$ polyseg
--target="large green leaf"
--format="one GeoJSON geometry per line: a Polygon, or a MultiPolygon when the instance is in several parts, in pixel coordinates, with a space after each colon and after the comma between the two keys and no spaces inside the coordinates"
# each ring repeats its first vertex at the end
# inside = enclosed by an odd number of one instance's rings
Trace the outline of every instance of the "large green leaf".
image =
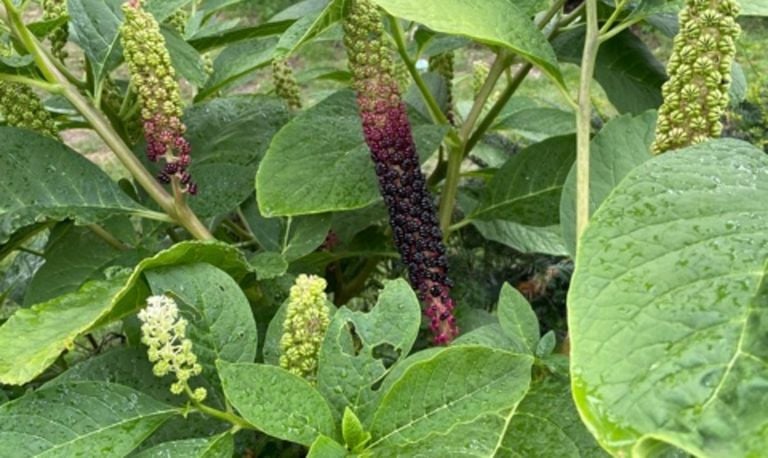
{"type": "Polygon", "coordinates": [[[126,278],[119,277],[111,280],[90,282],[84,285],[79,291],[62,296],[26,309],[20,309],[0,327],[0,383],[20,385],[33,379],[40,374],[57,359],[60,353],[73,345],[75,338],[87,331],[110,306],[113,298],[122,288],[126,278]]]}
{"type": "Polygon", "coordinates": [[[209,438],[204,438],[188,439],[162,443],[135,455],[134,458],[166,458],[173,457],[196,458],[231,458],[234,454],[234,442],[232,434],[228,432],[209,438]]]}
{"type": "Polygon", "coordinates": [[[675,446],[697,456],[761,456],[768,447],[768,421],[764,407],[768,402],[768,291],[765,281],[768,252],[768,207],[768,159],[763,152],[744,142],[724,138],[656,157],[631,171],[595,213],[582,238],[568,300],[574,397],[582,416],[603,446],[615,454],[647,456],[651,448],[675,446]]]}
{"type": "Polygon", "coordinates": [[[218,98],[206,103],[196,104],[187,111],[184,118],[188,128],[188,139],[192,148],[194,158],[189,171],[199,185],[200,197],[189,200],[191,208],[198,214],[204,216],[219,215],[234,209],[252,194],[252,186],[258,165],[269,145],[271,139],[291,117],[280,99],[260,96],[242,95],[224,98],[218,98]]]}
{"type": "Polygon", "coordinates": [[[564,85],[555,54],[545,37],[532,22],[528,14],[515,3],[507,0],[423,0],[416,2],[409,0],[372,0],[394,16],[421,23],[435,31],[468,37],[479,42],[505,48],[538,66],[559,85],[564,85]]]}
{"type": "Polygon", "coordinates": [[[172,265],[186,264],[205,261],[223,270],[237,280],[241,279],[250,267],[236,248],[217,242],[183,242],[139,263],[129,277],[119,276],[110,280],[89,282],[76,292],[61,296],[28,309],[20,309],[0,327],[0,383],[23,384],[33,379],[54,362],[60,353],[73,344],[75,338],[89,330],[94,329],[134,313],[142,306],[149,292],[143,277],[146,270],[172,265]]]}
{"type": "Polygon", "coordinates": [[[494,176],[488,186],[487,195],[469,217],[470,219],[485,220],[504,219],[527,225],[546,226],[558,223],[560,196],[564,183],[575,157],[575,135],[554,137],[533,145],[514,155],[494,176]]]}
{"type": "Polygon", "coordinates": [[[93,1],[88,0],[68,0],[67,4],[70,20],[70,31],[73,41],[81,47],[88,58],[95,80],[99,81],[109,72],[118,66],[122,58],[122,48],[120,43],[119,28],[123,21],[121,7],[124,1],[118,0],[93,1]]]}
{"type": "MultiPolygon", "coordinates": [[[[363,137],[361,123],[354,94],[350,91],[345,90],[333,94],[315,106],[302,113],[284,127],[274,138],[258,171],[256,184],[259,207],[264,216],[283,216],[320,213],[361,208],[371,204],[380,198],[374,169],[363,137]]],[[[444,128],[431,124],[411,111],[409,114],[418,151],[425,157],[435,151],[445,132],[444,128]]]]}
{"type": "Polygon", "coordinates": [[[539,142],[553,136],[571,134],[576,132],[576,118],[573,112],[550,107],[531,107],[517,110],[498,119],[492,128],[512,132],[534,142],[539,142]]]}
{"type": "Polygon", "coordinates": [[[740,15],[744,16],[768,16],[768,0],[740,0],[739,3],[741,7],[740,15]]]}
{"type": "Polygon", "coordinates": [[[157,401],[140,392],[117,384],[89,382],[79,382],[48,387],[29,394],[17,400],[0,406],[0,456],[13,457],[38,457],[46,456],[73,457],[78,456],[121,457],[126,455],[169,418],[179,413],[177,409],[157,401]]]}
{"type": "MultiPolygon", "coordinates": [[[[139,262],[139,254],[134,250],[121,251],[110,245],[87,228],[78,227],[68,223],[63,223],[56,226],[52,231],[44,252],[45,262],[35,273],[24,297],[24,305],[30,305],[49,300],[63,294],[75,291],[87,280],[105,279],[104,269],[110,266],[132,266],[139,262]]],[[[128,226],[130,222],[126,217],[122,222],[128,226]]]]}
{"type": "Polygon", "coordinates": [[[503,244],[524,253],[534,252],[555,255],[564,255],[568,253],[565,247],[559,225],[542,227],[520,225],[512,221],[498,220],[490,221],[473,221],[472,223],[478,230],[484,238],[503,244]]]}
{"type": "Polygon", "coordinates": [[[482,436],[468,440],[467,434],[453,434],[452,430],[480,420],[486,424],[483,429],[493,432],[473,448],[494,446],[503,432],[505,422],[484,418],[513,410],[523,398],[529,386],[533,357],[480,346],[456,346],[427,353],[408,366],[395,381],[389,383],[374,416],[369,429],[374,438],[368,447],[374,452],[380,450],[391,455],[400,448],[407,448],[409,452],[433,450],[436,456],[447,456],[439,452],[457,447],[465,448],[474,441],[480,442],[482,436]],[[440,436],[440,441],[433,440],[435,436],[440,436]]]}
{"type": "Polygon", "coordinates": [[[0,183],[0,244],[4,243],[17,230],[25,226],[48,219],[56,220],[73,219],[79,224],[94,223],[115,214],[126,214],[143,210],[141,206],[125,195],[113,181],[95,165],[63,144],[59,142],[31,131],[8,127],[0,127],[0,169],[5,173],[0,183]]]}
{"type": "MultiPolygon", "coordinates": [[[[658,108],[662,101],[661,88],[667,77],[663,66],[643,42],[630,31],[625,31],[601,44],[596,60],[594,77],[600,84],[610,101],[620,113],[628,113],[639,114],[646,110],[658,108]]],[[[562,34],[554,40],[553,44],[560,60],[580,65],[585,33],[583,27],[562,34]]]]}
{"type": "Polygon", "coordinates": [[[172,64],[179,76],[184,78],[197,87],[202,87],[208,78],[202,58],[198,51],[186,42],[177,31],[166,26],[160,28],[164,39],[171,59],[172,64]]]}
{"type": "MultiPolygon", "coordinates": [[[[590,213],[594,212],[619,182],[634,168],[652,157],[650,147],[655,138],[656,112],[648,112],[639,116],[623,115],[610,120],[591,141],[590,152],[590,213]]],[[[560,219],[563,237],[569,253],[576,254],[576,169],[574,165],[567,177],[560,201],[560,219]]]]}
{"type": "Polygon", "coordinates": [[[407,283],[403,279],[386,283],[377,303],[369,313],[355,312],[345,307],[336,312],[328,329],[319,356],[318,385],[319,389],[332,406],[336,415],[340,420],[345,407],[350,407],[361,419],[370,416],[374,394],[373,386],[385,377],[390,366],[408,355],[416,339],[421,321],[421,310],[418,299],[407,283]]]}
{"type": "Polygon", "coordinates": [[[236,282],[225,272],[207,263],[194,263],[151,270],[145,273],[154,294],[169,294],[178,299],[181,314],[189,321],[188,334],[194,345],[194,351],[204,368],[206,375],[215,373],[215,361],[219,359],[230,362],[253,362],[256,355],[258,338],[256,324],[248,300],[236,282]]]}
{"type": "Polygon", "coordinates": [[[589,458],[608,457],[582,423],[572,399],[568,379],[557,375],[548,375],[544,379],[533,383],[530,390],[517,409],[507,427],[506,432],[495,456],[499,458],[533,458],[546,457],[569,458],[589,458]]]}
{"type": "MultiPolygon", "coordinates": [[[[45,384],[44,387],[88,381],[116,383],[139,391],[161,402],[182,408],[188,403],[187,395],[176,395],[170,392],[169,386],[174,382],[174,376],[170,375],[160,378],[154,375],[152,365],[147,358],[146,347],[138,348],[120,347],[90,358],[72,367],[45,384]]],[[[150,446],[167,442],[208,436],[226,431],[228,424],[199,413],[191,413],[184,417],[179,416],[172,418],[162,425],[142,446],[150,446]]],[[[207,388],[206,404],[216,407],[223,407],[220,392],[204,379],[197,377],[190,381],[194,387],[201,386],[207,388]]]]}
{"type": "Polygon", "coordinates": [[[309,447],[320,434],[336,438],[336,428],[330,408],[318,391],[307,381],[279,367],[244,363],[232,364],[221,361],[217,364],[226,397],[245,419],[260,430],[272,436],[305,445],[309,447]]]}

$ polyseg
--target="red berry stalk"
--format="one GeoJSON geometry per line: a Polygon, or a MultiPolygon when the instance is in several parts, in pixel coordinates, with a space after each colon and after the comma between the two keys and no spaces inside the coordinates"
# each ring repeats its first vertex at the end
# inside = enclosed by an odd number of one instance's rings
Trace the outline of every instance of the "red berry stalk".
{"type": "Polygon", "coordinates": [[[166,164],[157,177],[159,181],[169,184],[174,177],[183,186],[182,190],[192,195],[197,193],[197,186],[191,179],[188,169],[190,161],[190,145],[184,137],[186,127],[181,120],[183,111],[179,88],[163,36],[160,31],[159,24],[151,14],[142,9],[141,0],[130,0],[122,6],[126,20],[120,29],[125,58],[131,74],[131,81],[137,91],[142,109],[141,114],[146,142],[148,159],[153,162],[163,159],[166,164]]]}
{"type": "Polygon", "coordinates": [[[388,210],[395,243],[409,272],[409,280],[425,306],[425,314],[429,317],[436,344],[448,344],[459,332],[453,315],[454,303],[450,296],[451,283],[447,276],[447,262],[441,233],[434,205],[421,170],[410,125],[395,76],[389,48],[385,44],[380,16],[375,7],[367,0],[354,0],[345,25],[345,42],[364,131],[364,136],[371,153],[383,198],[388,210]]]}

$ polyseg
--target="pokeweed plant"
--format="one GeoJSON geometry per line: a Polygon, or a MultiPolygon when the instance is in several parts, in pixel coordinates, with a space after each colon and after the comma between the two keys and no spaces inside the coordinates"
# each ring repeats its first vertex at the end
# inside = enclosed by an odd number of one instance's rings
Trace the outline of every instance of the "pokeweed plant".
{"type": "Polygon", "coordinates": [[[0,403],[0,456],[362,456],[505,456],[555,457],[758,456],[768,447],[766,346],[765,233],[768,180],[765,153],[743,141],[716,138],[744,93],[744,73],[735,44],[743,15],[768,16],[760,1],[687,0],[683,2],[450,0],[176,1],[2,0],[0,11],[0,403]],[[672,52],[666,69],[656,56],[672,52]]]}

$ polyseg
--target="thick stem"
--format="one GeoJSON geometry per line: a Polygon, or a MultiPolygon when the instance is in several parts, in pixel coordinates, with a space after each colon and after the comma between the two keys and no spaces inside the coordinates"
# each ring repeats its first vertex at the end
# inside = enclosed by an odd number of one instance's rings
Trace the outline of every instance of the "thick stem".
{"type": "Polygon", "coordinates": [[[33,87],[55,94],[59,93],[63,90],[60,85],[54,83],[52,84],[36,79],[25,77],[20,75],[0,74],[0,81],[3,81],[22,84],[33,87]]]}
{"type": "Polygon", "coordinates": [[[109,245],[113,248],[119,251],[123,251],[131,248],[119,240],[114,236],[106,230],[100,226],[96,224],[91,224],[86,227],[96,235],[103,240],[109,245]]]}
{"type": "Polygon", "coordinates": [[[454,205],[458,194],[458,187],[461,176],[460,171],[464,156],[463,151],[465,150],[460,146],[450,147],[448,154],[448,158],[446,178],[439,204],[439,220],[444,240],[447,239],[452,218],[454,205]]]}
{"type": "Polygon", "coordinates": [[[188,230],[196,238],[205,240],[213,238],[208,230],[186,204],[180,207],[176,206],[173,199],[149,172],[145,168],[112,127],[107,118],[84,97],[78,91],[58,69],[54,63],[52,57],[48,55],[36,39],[24,25],[20,16],[9,0],[3,0],[15,32],[26,48],[33,56],[40,71],[49,82],[59,85],[62,93],[83,116],[136,180],[154,201],[169,215],[188,230]]]}
{"type": "Polygon", "coordinates": [[[576,225],[577,239],[581,237],[589,219],[590,213],[589,203],[590,189],[590,148],[591,116],[592,106],[590,97],[592,81],[599,44],[599,37],[597,7],[597,0],[586,0],[586,16],[587,22],[586,35],[582,59],[578,100],[579,108],[577,115],[577,198],[576,225]]]}

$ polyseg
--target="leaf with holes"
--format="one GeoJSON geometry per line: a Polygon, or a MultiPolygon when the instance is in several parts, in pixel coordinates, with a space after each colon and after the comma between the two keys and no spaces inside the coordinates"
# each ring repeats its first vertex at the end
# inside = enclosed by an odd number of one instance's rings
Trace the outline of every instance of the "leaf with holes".
{"type": "Polygon", "coordinates": [[[761,456],[768,447],[768,421],[764,407],[768,400],[768,288],[766,284],[768,251],[768,209],[768,159],[763,152],[746,143],[730,139],[712,141],[656,157],[631,171],[599,208],[583,235],[568,300],[574,397],[582,416],[603,446],[613,454],[639,455],[675,447],[697,456],[761,456]]]}
{"type": "Polygon", "coordinates": [[[377,303],[369,313],[356,312],[344,307],[336,312],[329,326],[319,355],[318,386],[320,390],[333,407],[336,416],[340,421],[345,408],[350,407],[363,421],[370,415],[374,398],[373,385],[382,380],[387,374],[391,365],[408,355],[415,341],[421,321],[421,310],[418,299],[405,280],[386,282],[377,303]]]}

